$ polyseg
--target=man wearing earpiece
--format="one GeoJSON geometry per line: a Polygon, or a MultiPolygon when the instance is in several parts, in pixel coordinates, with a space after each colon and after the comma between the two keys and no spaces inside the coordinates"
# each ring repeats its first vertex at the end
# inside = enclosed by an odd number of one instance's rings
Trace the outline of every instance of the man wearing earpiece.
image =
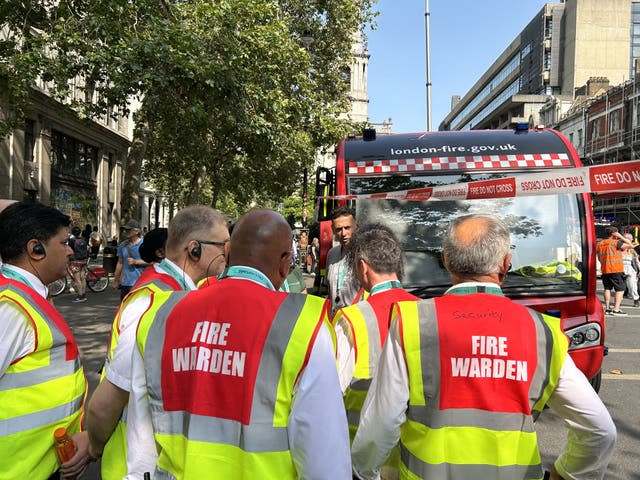
{"type": "Polygon", "coordinates": [[[76,343],[70,328],[54,306],[47,301],[47,284],[65,276],[67,259],[73,252],[68,245],[70,218],[57,210],[38,203],[19,203],[8,206],[0,215],[0,254],[4,262],[0,269],[0,402],[2,413],[2,427],[0,438],[0,479],[34,478],[40,479],[73,477],[82,472],[88,460],[88,438],[86,432],[80,432],[86,383],[76,343]],[[65,427],[72,436],[78,450],[76,454],[60,471],[53,446],[53,433],[57,427],[65,427]]]}
{"type": "Polygon", "coordinates": [[[156,455],[151,427],[147,424],[146,405],[128,405],[132,380],[131,361],[132,351],[135,346],[135,337],[140,317],[151,307],[154,296],[163,291],[194,290],[198,281],[206,277],[221,274],[225,265],[225,247],[229,238],[226,220],[219,212],[209,207],[197,205],[188,207],[178,212],[170,222],[165,247],[165,258],[145,270],[124,299],[114,320],[102,381],[90,400],[87,417],[87,426],[91,440],[91,449],[96,455],[102,452],[102,476],[103,480],[120,479],[128,475],[133,478],[142,478],[145,471],[154,470],[156,455]]]}

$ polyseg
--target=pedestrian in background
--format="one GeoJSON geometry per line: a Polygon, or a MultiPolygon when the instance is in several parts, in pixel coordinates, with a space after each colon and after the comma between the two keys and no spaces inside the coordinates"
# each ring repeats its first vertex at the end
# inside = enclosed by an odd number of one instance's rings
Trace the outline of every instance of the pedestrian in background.
{"type": "Polygon", "coordinates": [[[91,224],[86,224],[84,229],[81,234],[81,235],[84,239],[87,245],[89,245],[90,236],[92,231],[92,227],[91,224]]]}
{"type": "Polygon", "coordinates": [[[361,287],[346,259],[351,238],[356,229],[355,212],[350,207],[342,206],[333,210],[331,215],[333,236],[338,240],[339,245],[330,249],[327,255],[327,278],[329,289],[329,298],[331,302],[331,316],[333,317],[338,309],[355,303],[361,299],[362,294],[361,287]]]}
{"type": "Polygon", "coordinates": [[[171,478],[194,479],[276,478],[284,480],[297,478],[351,480],[347,423],[342,403],[330,331],[327,327],[327,302],[316,296],[277,292],[288,273],[292,254],[291,229],[284,218],[272,210],[251,210],[235,224],[229,245],[227,269],[220,280],[205,288],[192,292],[160,293],[164,298],[142,317],[138,331],[138,349],[134,354],[134,379],[141,381],[131,392],[149,400],[159,455],[155,472],[171,478]]]}
{"type": "Polygon", "coordinates": [[[310,245],[309,249],[311,261],[310,269],[309,273],[313,276],[316,276],[316,271],[319,254],[319,242],[318,238],[314,237],[310,245]]]}
{"type": "Polygon", "coordinates": [[[90,251],[90,255],[93,260],[97,259],[102,241],[102,239],[97,226],[94,226],[89,238],[90,251]]]}
{"type": "Polygon", "coordinates": [[[605,314],[617,316],[626,316],[627,314],[620,309],[626,285],[624,270],[623,252],[633,248],[633,243],[619,233],[616,227],[610,226],[605,228],[608,238],[600,241],[597,246],[596,252],[601,265],[601,277],[604,288],[604,294],[605,314]],[[612,309],[611,305],[611,293],[613,289],[614,293],[614,304],[612,309]]]}
{"type": "Polygon", "coordinates": [[[388,333],[391,305],[396,302],[407,300],[418,300],[418,298],[404,290],[401,283],[404,272],[404,255],[400,244],[394,234],[388,227],[378,224],[369,224],[359,227],[352,237],[348,260],[359,282],[371,294],[367,299],[339,310],[333,320],[337,339],[337,352],[339,376],[349,423],[350,436],[352,441],[359,423],[361,409],[372,378],[375,374],[379,355],[388,333]]]}
{"type": "MultiPolygon", "coordinates": [[[[638,255],[634,248],[624,250],[623,254],[624,270],[625,280],[629,297],[633,300],[633,307],[640,307],[640,297],[638,293],[638,275],[640,271],[640,263],[638,259],[638,255]]],[[[633,244],[633,237],[631,233],[625,233],[624,237],[633,244]]]]}
{"type": "Polygon", "coordinates": [[[113,288],[120,290],[120,299],[122,300],[129,292],[148,264],[141,259],[139,252],[139,248],[142,242],[140,225],[138,221],[131,219],[121,228],[127,239],[118,245],[117,253],[118,259],[114,273],[113,288]]]}
{"type": "Polygon", "coordinates": [[[0,269],[0,406],[1,415],[0,444],[0,479],[46,479],[57,475],[59,467],[54,448],[53,433],[59,427],[65,427],[72,437],[77,449],[75,456],[60,469],[63,478],[73,478],[82,471],[89,460],[87,433],[80,432],[85,392],[87,387],[76,343],[70,328],[57,310],[47,299],[47,284],[65,276],[68,258],[73,252],[68,243],[70,218],[57,210],[38,203],[17,202],[9,206],[0,213],[0,254],[4,262],[0,269]]]}
{"type": "Polygon", "coordinates": [[[226,220],[219,212],[209,207],[196,205],[181,210],[172,218],[168,229],[157,228],[146,235],[139,250],[145,261],[153,264],[146,269],[122,303],[114,320],[105,363],[104,375],[90,401],[87,416],[87,426],[91,441],[91,450],[95,456],[102,453],[102,480],[121,479],[127,475],[141,479],[145,471],[154,471],[156,456],[155,445],[146,400],[142,399],[142,405],[129,402],[132,381],[132,353],[135,348],[136,332],[140,318],[144,312],[153,307],[152,300],[161,291],[195,290],[197,282],[204,277],[221,273],[224,268],[224,249],[229,238],[226,220]]]}
{"type": "Polygon", "coordinates": [[[69,257],[69,268],[72,273],[74,290],[76,291],[76,297],[71,301],[75,303],[86,302],[86,281],[88,257],[88,245],[81,233],[80,227],[74,226],[71,231],[72,235],[69,240],[69,245],[73,251],[73,255],[69,257]]]}
{"type": "Polygon", "coordinates": [[[488,215],[467,215],[452,221],[444,238],[442,255],[453,284],[443,297],[415,302],[401,302],[394,307],[390,332],[381,355],[377,373],[367,396],[352,449],[354,468],[360,478],[377,479],[377,470],[399,440],[401,458],[400,478],[477,479],[541,479],[543,475],[533,420],[547,404],[564,422],[568,429],[567,444],[554,465],[550,478],[603,478],[613,451],[616,435],[615,427],[605,406],[568,354],[568,341],[557,318],[541,314],[504,297],[500,287],[506,276],[511,262],[509,230],[503,221],[488,215]]]}

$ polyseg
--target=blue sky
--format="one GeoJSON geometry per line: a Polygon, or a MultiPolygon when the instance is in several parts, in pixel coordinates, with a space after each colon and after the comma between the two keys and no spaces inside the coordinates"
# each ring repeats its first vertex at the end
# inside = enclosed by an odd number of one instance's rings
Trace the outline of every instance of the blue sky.
{"type": "MultiPolygon", "coordinates": [[[[540,0],[430,0],[430,26],[432,102],[432,129],[437,130],[439,123],[449,113],[451,96],[455,94],[464,95],[493,62],[547,2],[540,0]]],[[[381,13],[376,19],[377,29],[368,33],[368,44],[370,56],[368,80],[369,106],[369,120],[378,124],[391,116],[394,133],[426,130],[425,99],[425,47],[424,2],[419,0],[379,0],[374,8],[381,13]]]]}

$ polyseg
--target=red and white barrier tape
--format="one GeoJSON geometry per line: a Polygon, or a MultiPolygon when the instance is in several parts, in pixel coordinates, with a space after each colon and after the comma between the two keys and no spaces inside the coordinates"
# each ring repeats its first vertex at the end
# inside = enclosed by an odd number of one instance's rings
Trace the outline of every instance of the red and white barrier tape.
{"type": "Polygon", "coordinates": [[[640,192],[640,160],[626,162],[575,168],[558,169],[537,173],[525,173],[493,180],[479,181],[398,191],[369,194],[328,196],[323,198],[341,200],[378,199],[389,199],[414,201],[478,199],[560,194],[596,193],[601,194],[631,192],[640,192]]]}

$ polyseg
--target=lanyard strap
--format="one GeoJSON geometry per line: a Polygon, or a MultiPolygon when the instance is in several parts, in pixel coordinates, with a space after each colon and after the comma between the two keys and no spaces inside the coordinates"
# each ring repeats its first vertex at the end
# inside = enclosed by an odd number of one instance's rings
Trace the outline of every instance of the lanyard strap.
{"type": "Polygon", "coordinates": [[[395,288],[402,288],[401,282],[396,280],[389,280],[378,284],[371,288],[370,295],[371,296],[377,293],[383,292],[395,288]]]}
{"type": "Polygon", "coordinates": [[[504,296],[502,291],[499,287],[479,285],[477,286],[471,286],[457,287],[455,286],[445,293],[449,294],[462,295],[478,293],[484,293],[497,295],[504,296]]]}
{"type": "Polygon", "coordinates": [[[280,291],[290,293],[290,287],[287,279],[285,279],[282,284],[280,288],[280,291]]]}
{"type": "Polygon", "coordinates": [[[165,259],[162,259],[159,265],[165,271],[173,278],[179,283],[183,290],[187,291],[192,290],[185,278],[186,272],[183,271],[182,274],[172,265],[165,259]]]}
{"type": "Polygon", "coordinates": [[[0,268],[0,273],[7,278],[12,279],[18,281],[31,288],[32,287],[29,281],[21,274],[12,269],[8,268],[3,264],[0,268]]]}
{"type": "Polygon", "coordinates": [[[227,268],[225,272],[221,275],[220,279],[228,277],[242,278],[254,281],[258,283],[271,290],[276,291],[272,283],[263,273],[258,270],[251,267],[239,266],[232,266],[227,268]]]}

